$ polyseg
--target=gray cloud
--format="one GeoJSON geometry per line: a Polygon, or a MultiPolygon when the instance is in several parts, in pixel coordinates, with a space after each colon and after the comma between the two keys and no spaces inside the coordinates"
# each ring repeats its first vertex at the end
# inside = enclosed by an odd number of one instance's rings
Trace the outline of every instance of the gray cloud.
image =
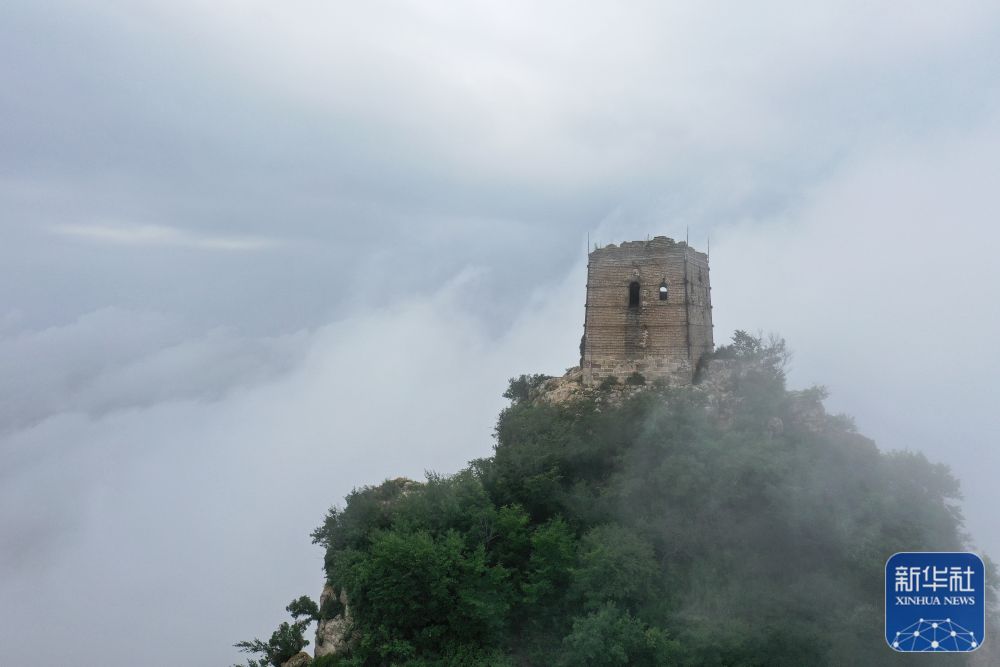
{"type": "Polygon", "coordinates": [[[182,398],[93,416],[78,412],[58,415],[0,439],[0,464],[18,473],[0,488],[0,532],[9,538],[0,551],[0,591],[5,602],[0,634],[4,644],[57,665],[83,655],[106,655],[111,636],[123,664],[149,650],[149,644],[198,647],[188,660],[193,664],[223,664],[235,657],[228,644],[255,630],[246,624],[276,622],[288,596],[313,591],[321,581],[321,555],[306,537],[328,506],[356,485],[399,475],[419,477],[428,466],[449,470],[491,451],[491,428],[508,374],[542,369],[556,374],[574,362],[577,330],[562,324],[577,317],[582,265],[567,280],[531,297],[524,313],[505,334],[495,335],[482,321],[465,314],[461,304],[480,286],[479,272],[463,272],[439,291],[333,323],[296,340],[303,357],[293,372],[249,384],[212,403],[182,398]],[[62,628],[60,642],[50,642],[52,624],[62,628]],[[24,624],[17,619],[41,617],[48,622],[24,624]],[[136,612],[137,607],[160,610],[148,615],[136,612]]]}
{"type": "Polygon", "coordinates": [[[95,242],[122,245],[174,246],[223,251],[251,251],[264,249],[274,245],[274,241],[266,238],[231,236],[227,237],[198,234],[162,225],[134,225],[82,224],[59,224],[50,228],[51,233],[91,240],[95,242]]]}
{"type": "Polygon", "coordinates": [[[114,410],[150,405],[166,401],[190,399],[212,400],[237,387],[262,380],[291,368],[298,358],[304,332],[273,339],[247,339],[218,328],[193,336],[188,325],[158,313],[107,308],[80,317],[72,323],[0,338],[0,432],[26,427],[57,414],[79,412],[96,417],[114,410]]]}

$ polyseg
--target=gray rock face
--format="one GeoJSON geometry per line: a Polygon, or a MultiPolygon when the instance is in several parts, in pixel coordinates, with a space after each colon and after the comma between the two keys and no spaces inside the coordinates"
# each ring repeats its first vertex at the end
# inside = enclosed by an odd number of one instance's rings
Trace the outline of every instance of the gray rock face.
{"type": "MultiPolygon", "coordinates": [[[[339,598],[342,611],[331,619],[321,619],[317,626],[314,656],[318,658],[326,655],[342,653],[346,650],[348,643],[348,637],[350,630],[350,616],[346,591],[341,591],[339,598]]],[[[335,592],[330,585],[326,585],[320,597],[320,609],[326,609],[331,599],[335,596],[335,592]]]]}
{"type": "Polygon", "coordinates": [[[312,663],[312,659],[309,654],[303,651],[294,656],[284,663],[283,662],[282,667],[306,667],[312,663]]]}

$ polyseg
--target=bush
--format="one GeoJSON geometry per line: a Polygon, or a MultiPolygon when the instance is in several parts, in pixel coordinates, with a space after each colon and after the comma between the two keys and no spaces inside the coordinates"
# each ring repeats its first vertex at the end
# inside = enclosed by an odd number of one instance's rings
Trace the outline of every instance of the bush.
{"type": "Polygon", "coordinates": [[[608,376],[601,380],[601,381],[598,385],[598,391],[606,391],[613,388],[619,384],[619,379],[615,376],[608,376]]]}
{"type": "Polygon", "coordinates": [[[675,664],[679,653],[679,645],[669,640],[663,631],[648,626],[636,618],[610,604],[588,615],[574,619],[571,633],[563,640],[563,651],[557,664],[564,667],[576,667],[582,665],[590,667],[616,667],[620,666],[653,667],[675,664]]]}
{"type": "Polygon", "coordinates": [[[401,527],[376,533],[369,548],[364,551],[349,551],[336,559],[335,580],[348,590],[350,610],[355,625],[367,630],[355,651],[364,659],[390,663],[408,660],[420,655],[429,656],[441,655],[456,646],[493,646],[502,635],[510,598],[506,572],[501,566],[489,567],[484,547],[469,549],[458,531],[450,530],[436,536],[424,530],[414,531],[401,527]]]}
{"type": "Polygon", "coordinates": [[[593,528],[583,537],[579,546],[579,565],[573,572],[574,590],[586,607],[593,608],[601,607],[607,602],[614,602],[634,611],[645,601],[659,597],[660,569],[656,559],[653,545],[634,531],[619,524],[608,524],[593,528]]]}
{"type": "Polygon", "coordinates": [[[508,389],[504,392],[503,396],[515,403],[526,400],[530,397],[531,393],[543,384],[546,380],[551,379],[551,376],[540,374],[522,375],[516,378],[510,378],[508,389]]]}
{"type": "Polygon", "coordinates": [[[257,639],[239,642],[233,645],[243,652],[262,656],[261,660],[248,660],[249,667],[263,667],[268,664],[278,667],[301,651],[309,642],[302,634],[310,621],[302,621],[293,623],[283,622],[273,634],[267,643],[257,639]]]}
{"type": "Polygon", "coordinates": [[[632,386],[640,386],[646,384],[646,378],[642,374],[636,371],[629,375],[626,379],[625,384],[632,386]]]}

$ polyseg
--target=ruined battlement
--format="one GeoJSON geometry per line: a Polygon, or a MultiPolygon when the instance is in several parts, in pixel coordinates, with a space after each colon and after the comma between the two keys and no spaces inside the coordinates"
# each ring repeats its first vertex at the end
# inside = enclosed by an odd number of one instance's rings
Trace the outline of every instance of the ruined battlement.
{"type": "Polygon", "coordinates": [[[690,384],[700,357],[714,349],[708,255],[665,236],[659,236],[647,241],[631,241],[598,248],[589,253],[584,335],[581,344],[581,365],[584,384],[595,384],[611,376],[622,380],[634,373],[640,373],[649,381],[661,379],[674,384],[690,384]]]}

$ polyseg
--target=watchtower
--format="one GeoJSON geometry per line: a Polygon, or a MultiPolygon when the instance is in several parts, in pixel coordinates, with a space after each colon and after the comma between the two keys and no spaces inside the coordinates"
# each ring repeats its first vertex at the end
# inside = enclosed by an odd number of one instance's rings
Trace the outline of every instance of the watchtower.
{"type": "Polygon", "coordinates": [[[624,379],[638,372],[648,380],[664,379],[673,384],[690,384],[700,357],[714,349],[708,256],[670,238],[659,236],[647,241],[635,241],[598,248],[589,253],[584,334],[581,343],[581,365],[584,383],[593,384],[609,377],[624,379]]]}

